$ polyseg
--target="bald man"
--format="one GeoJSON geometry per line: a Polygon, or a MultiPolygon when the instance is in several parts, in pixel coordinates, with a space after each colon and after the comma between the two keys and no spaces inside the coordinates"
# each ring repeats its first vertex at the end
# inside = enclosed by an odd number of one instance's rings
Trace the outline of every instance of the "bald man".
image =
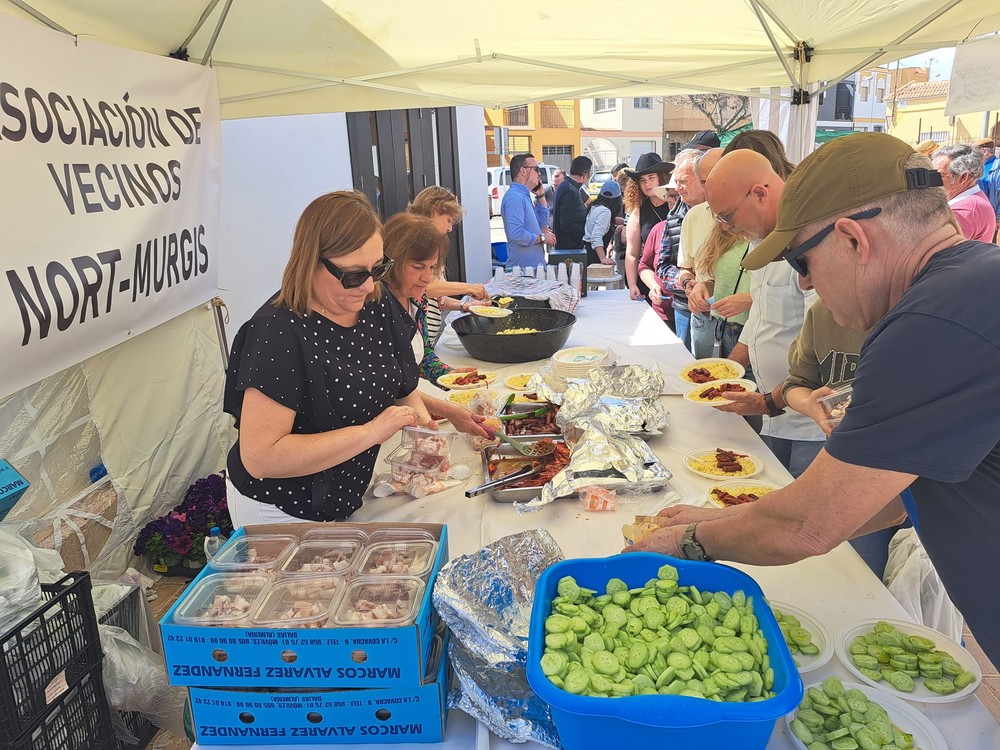
{"type": "MultiPolygon", "coordinates": [[[[753,304],[738,343],[730,357],[738,361],[748,359],[759,389],[719,409],[746,415],[763,415],[761,438],[794,477],[802,474],[822,448],[826,436],[815,422],[803,414],[786,410],[782,390],[788,374],[788,351],[801,330],[806,310],[817,298],[814,290],[803,291],[798,284],[798,275],[786,264],[771,264],[751,273],[750,292],[753,304]]],[[[766,157],[747,148],[726,154],[711,171],[705,185],[706,198],[715,219],[727,229],[737,232],[755,246],[774,229],[785,182],[766,157]]]]}

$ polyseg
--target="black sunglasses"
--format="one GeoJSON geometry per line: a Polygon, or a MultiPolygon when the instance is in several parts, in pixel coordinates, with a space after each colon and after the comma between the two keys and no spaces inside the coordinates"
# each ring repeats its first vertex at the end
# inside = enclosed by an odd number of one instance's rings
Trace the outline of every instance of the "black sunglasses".
{"type": "MultiPolygon", "coordinates": [[[[808,268],[807,261],[800,256],[819,245],[835,228],[835,222],[830,224],[796,247],[785,254],[784,258],[795,271],[803,277],[808,275],[808,268]]],[[[858,220],[873,218],[881,213],[882,207],[875,207],[843,218],[858,220]]]]}
{"type": "Polygon", "coordinates": [[[376,282],[380,281],[387,276],[395,261],[387,256],[383,256],[382,263],[369,270],[345,272],[340,269],[330,261],[321,257],[320,260],[330,274],[337,278],[345,289],[353,289],[362,286],[370,276],[376,282]]]}

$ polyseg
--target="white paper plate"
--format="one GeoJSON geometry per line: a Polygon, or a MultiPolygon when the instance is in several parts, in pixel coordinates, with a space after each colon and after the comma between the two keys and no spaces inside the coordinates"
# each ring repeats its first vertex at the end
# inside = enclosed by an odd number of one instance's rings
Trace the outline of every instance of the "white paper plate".
{"type": "Polygon", "coordinates": [[[471,399],[477,396],[481,393],[485,393],[492,397],[497,402],[501,396],[498,392],[493,390],[473,389],[467,390],[454,390],[448,394],[446,398],[449,402],[464,406],[467,406],[471,399]]]}
{"type": "Polygon", "coordinates": [[[821,622],[807,613],[793,606],[777,601],[768,599],[768,603],[772,609],[796,617],[804,628],[809,631],[812,636],[812,641],[819,649],[819,654],[811,656],[800,653],[792,654],[793,658],[798,664],[798,670],[802,675],[826,665],[834,655],[834,642],[829,632],[821,622]]]}
{"type": "Polygon", "coordinates": [[[733,383],[741,385],[745,388],[747,392],[755,392],[757,389],[756,383],[750,380],[735,378],[730,379],[719,380],[708,383],[700,384],[693,388],[687,391],[684,395],[685,400],[701,405],[708,406],[717,406],[733,403],[731,400],[723,398],[709,401],[698,397],[698,395],[707,389],[725,383],[733,383]]]}
{"type": "Polygon", "coordinates": [[[527,380],[524,381],[526,385],[521,385],[516,381],[532,377],[535,373],[518,373],[520,374],[511,375],[504,379],[504,385],[511,390],[523,392],[528,390],[527,385],[526,386],[527,380]]]}
{"type": "Polygon", "coordinates": [[[682,367],[678,372],[678,377],[688,383],[694,383],[694,381],[689,379],[686,374],[690,370],[709,365],[724,365],[732,369],[732,374],[726,375],[724,379],[737,379],[742,378],[745,374],[745,370],[744,366],[733,360],[722,358],[706,358],[693,361],[682,367]]]}
{"type": "Polygon", "coordinates": [[[781,488],[776,485],[767,482],[754,480],[746,481],[742,478],[715,483],[711,486],[706,494],[710,504],[717,507],[730,507],[718,502],[711,492],[717,488],[723,490],[735,495],[734,491],[751,485],[757,487],[766,488],[772,492],[781,488]]]}
{"type": "Polygon", "coordinates": [[[572,368],[583,367],[590,367],[599,366],[608,356],[608,350],[604,348],[586,347],[574,347],[557,351],[551,358],[555,362],[572,368]]]}
{"type": "MultiPolygon", "coordinates": [[[[684,466],[690,471],[698,475],[711,479],[717,479],[724,478],[736,480],[741,480],[758,475],[763,469],[763,464],[761,460],[753,455],[741,450],[732,451],[740,454],[754,464],[754,468],[750,473],[737,475],[722,472],[716,473],[708,473],[695,468],[690,463],[692,459],[699,459],[716,454],[716,448],[711,448],[692,452],[686,455],[684,459],[684,466]]],[[[724,448],[722,450],[733,450],[724,448]]]]}
{"type": "MultiPolygon", "coordinates": [[[[842,682],[845,689],[860,689],[868,699],[877,703],[887,711],[891,723],[903,732],[912,734],[914,747],[923,750],[948,750],[948,745],[941,733],[926,716],[917,709],[882,689],[856,683],[842,682]]],[[[798,750],[807,750],[806,746],[791,732],[790,725],[795,716],[794,711],[785,717],[786,726],[790,739],[798,750]]],[[[805,687],[814,687],[822,691],[822,684],[814,684],[805,687]]]]}
{"type": "Polygon", "coordinates": [[[479,374],[485,377],[486,379],[473,384],[461,385],[455,385],[453,381],[464,376],[470,374],[463,372],[453,372],[444,374],[437,379],[438,384],[448,389],[455,390],[467,390],[487,387],[491,383],[495,381],[498,376],[496,372],[479,371],[479,374]]]}
{"type": "Polygon", "coordinates": [[[513,310],[499,307],[482,305],[469,306],[468,311],[478,316],[490,318],[503,318],[512,314],[513,310]]]}
{"type": "Polygon", "coordinates": [[[924,703],[946,703],[958,701],[975,692],[982,680],[981,668],[973,656],[960,645],[955,643],[942,633],[915,623],[880,618],[863,621],[844,629],[838,634],[836,642],[836,652],[838,657],[851,673],[867,684],[888,691],[903,700],[924,703]],[[886,683],[871,680],[857,669],[850,657],[850,646],[856,638],[872,631],[876,623],[881,621],[886,622],[908,635],[917,635],[933,640],[938,650],[948,653],[966,670],[974,674],[976,678],[973,683],[949,695],[941,695],[925,688],[923,684],[923,678],[914,678],[915,688],[912,694],[896,690],[886,683]]]}

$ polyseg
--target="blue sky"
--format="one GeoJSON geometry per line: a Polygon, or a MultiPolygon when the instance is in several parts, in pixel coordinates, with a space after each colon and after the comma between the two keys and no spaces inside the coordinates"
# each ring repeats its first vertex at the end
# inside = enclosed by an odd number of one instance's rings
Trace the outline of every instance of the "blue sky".
{"type": "MultiPolygon", "coordinates": [[[[900,59],[900,67],[917,66],[930,68],[930,81],[950,79],[951,71],[955,53],[955,48],[943,48],[900,59]]],[[[895,68],[895,62],[889,66],[895,68]]]]}

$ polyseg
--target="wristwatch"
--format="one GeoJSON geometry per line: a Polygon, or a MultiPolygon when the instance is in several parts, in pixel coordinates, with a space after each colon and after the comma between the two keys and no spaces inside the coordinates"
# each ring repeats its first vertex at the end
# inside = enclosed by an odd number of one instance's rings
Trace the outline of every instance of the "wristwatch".
{"type": "Polygon", "coordinates": [[[768,410],[767,415],[772,418],[784,414],[786,410],[783,408],[778,408],[771,393],[767,391],[764,395],[765,404],[768,410]]]}
{"type": "Polygon", "coordinates": [[[543,234],[538,235],[538,243],[536,243],[540,245],[544,244],[544,239],[545,239],[543,234]]]}
{"type": "Polygon", "coordinates": [[[709,562],[714,561],[707,554],[702,546],[695,538],[695,533],[698,523],[694,522],[689,525],[682,536],[679,544],[681,554],[683,558],[689,560],[709,562]]]}

